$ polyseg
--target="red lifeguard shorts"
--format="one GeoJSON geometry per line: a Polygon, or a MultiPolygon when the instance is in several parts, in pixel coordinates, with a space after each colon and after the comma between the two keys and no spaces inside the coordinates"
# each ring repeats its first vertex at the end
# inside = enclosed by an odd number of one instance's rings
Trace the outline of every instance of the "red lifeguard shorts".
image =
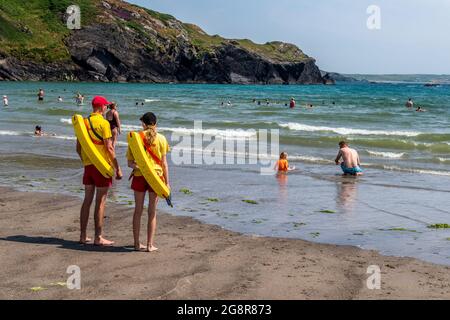
{"type": "Polygon", "coordinates": [[[143,176],[133,176],[132,184],[131,185],[131,189],[137,192],[144,192],[148,191],[151,193],[155,193],[151,186],[149,185],[143,176]]]}
{"type": "Polygon", "coordinates": [[[89,165],[84,168],[83,184],[86,185],[93,185],[98,188],[111,187],[112,185],[112,178],[105,178],[98,170],[94,165],[89,165]]]}

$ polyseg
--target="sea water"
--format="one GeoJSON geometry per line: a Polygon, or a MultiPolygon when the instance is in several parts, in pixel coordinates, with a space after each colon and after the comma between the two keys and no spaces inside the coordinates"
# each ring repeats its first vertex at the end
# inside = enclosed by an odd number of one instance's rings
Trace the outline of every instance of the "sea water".
{"type": "MultiPolygon", "coordinates": [[[[450,222],[450,86],[426,87],[421,83],[356,83],[331,86],[271,86],[193,85],[1,82],[0,95],[9,95],[9,106],[0,108],[0,183],[20,189],[82,195],[82,167],[75,151],[75,139],[70,120],[73,113],[90,114],[90,100],[95,95],[102,95],[118,103],[123,129],[117,148],[118,157],[127,178],[131,170],[126,168],[126,131],[140,129],[139,117],[145,112],[152,111],[158,116],[160,132],[166,136],[173,148],[169,161],[175,208],[171,209],[161,202],[160,208],[174,215],[185,215],[232,230],[248,234],[305,239],[318,242],[351,245],[378,250],[385,254],[415,257],[438,263],[450,264],[450,229],[436,230],[428,227],[433,224],[450,222]],[[288,151],[290,163],[299,169],[286,176],[261,175],[261,164],[248,164],[245,159],[229,165],[183,164],[173,160],[175,151],[178,158],[180,136],[202,135],[248,141],[256,140],[260,130],[279,130],[280,151],[288,151]],[[358,178],[341,177],[340,170],[334,163],[339,141],[346,139],[360,154],[366,175],[358,178]],[[410,97],[428,112],[419,113],[405,108],[405,102],[410,97]],[[55,136],[33,137],[36,124],[55,136]],[[78,91],[86,96],[85,105],[76,105],[74,97],[78,91]],[[44,102],[37,102],[37,92],[40,87],[47,91],[44,102]],[[286,105],[293,96],[298,106],[291,111],[286,105]],[[201,131],[194,126],[194,121],[202,121],[201,131]],[[63,103],[56,101],[59,95],[64,99],[63,103]]],[[[110,202],[132,205],[132,195],[128,180],[115,183],[110,195],[110,202]]]]}

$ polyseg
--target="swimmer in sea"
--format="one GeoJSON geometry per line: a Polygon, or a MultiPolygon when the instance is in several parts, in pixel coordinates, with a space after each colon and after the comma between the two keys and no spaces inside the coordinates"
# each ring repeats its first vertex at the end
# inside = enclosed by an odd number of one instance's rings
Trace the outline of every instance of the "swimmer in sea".
{"type": "Polygon", "coordinates": [[[8,98],[5,94],[3,97],[3,103],[4,107],[7,107],[9,104],[8,98]]]}
{"type": "Polygon", "coordinates": [[[336,165],[340,164],[345,176],[347,175],[358,176],[364,174],[360,166],[360,158],[357,151],[349,147],[348,143],[344,141],[340,141],[339,146],[340,150],[335,160],[336,165]],[[342,163],[340,163],[340,158],[344,159],[342,163]]]}
{"type": "Polygon", "coordinates": [[[34,135],[37,136],[43,136],[43,132],[41,126],[36,126],[35,129],[34,135]]]}
{"type": "Polygon", "coordinates": [[[35,128],[35,130],[34,135],[38,137],[47,136],[56,136],[56,134],[54,133],[44,133],[41,126],[37,125],[35,128]]]}
{"type": "Polygon", "coordinates": [[[416,110],[416,112],[426,112],[426,110],[419,106],[418,107],[416,110]]]}
{"type": "Polygon", "coordinates": [[[408,109],[412,109],[414,106],[414,101],[413,103],[412,98],[409,98],[405,105],[408,109]]]}

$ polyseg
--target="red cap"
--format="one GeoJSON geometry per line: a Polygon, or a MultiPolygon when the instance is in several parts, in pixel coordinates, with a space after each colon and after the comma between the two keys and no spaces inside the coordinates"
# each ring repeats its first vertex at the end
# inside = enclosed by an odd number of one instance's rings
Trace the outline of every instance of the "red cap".
{"type": "Polygon", "coordinates": [[[107,100],[107,99],[102,96],[96,96],[92,101],[92,106],[95,107],[101,107],[106,106],[112,103],[107,100]]]}

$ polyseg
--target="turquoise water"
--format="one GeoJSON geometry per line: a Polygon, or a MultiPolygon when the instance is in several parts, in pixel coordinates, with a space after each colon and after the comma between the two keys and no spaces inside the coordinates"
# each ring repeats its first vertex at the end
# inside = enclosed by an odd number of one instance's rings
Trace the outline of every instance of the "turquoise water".
{"type": "MultiPolygon", "coordinates": [[[[98,93],[118,102],[124,131],[139,129],[139,118],[146,110],[158,114],[160,131],[166,135],[174,148],[170,162],[176,207],[172,209],[160,208],[177,215],[186,215],[233,230],[252,234],[298,238],[321,242],[355,245],[378,250],[387,254],[412,256],[439,263],[450,264],[449,230],[433,230],[426,227],[435,223],[450,223],[449,197],[450,167],[450,86],[426,88],[421,84],[339,84],[335,86],[263,86],[195,85],[107,84],[79,83],[4,83],[0,84],[0,95],[9,95],[9,107],[0,109],[0,183],[25,189],[80,194],[82,171],[74,149],[75,142],[70,120],[73,113],[89,114],[89,100],[98,93]],[[204,164],[179,164],[173,156],[180,154],[177,135],[205,134],[242,141],[254,141],[258,137],[252,130],[277,129],[280,133],[280,150],[288,152],[291,163],[300,169],[283,179],[260,175],[261,164],[208,165],[204,164]],[[342,177],[333,160],[337,152],[337,143],[344,138],[360,152],[366,176],[356,179],[342,177]],[[404,105],[409,97],[428,111],[423,114],[407,110],[404,105]],[[36,138],[31,135],[35,125],[41,125],[45,131],[56,136],[36,138]],[[77,107],[73,98],[77,90],[86,96],[86,105],[77,107]],[[46,90],[46,101],[37,103],[36,94],[40,86],[46,90]],[[292,111],[284,106],[294,96],[299,106],[292,111]],[[202,131],[194,131],[194,121],[202,121],[202,131]],[[189,188],[194,194],[188,196],[178,191],[183,188],[189,188]],[[255,200],[258,204],[249,204],[241,200],[255,200]],[[65,99],[63,103],[56,102],[59,95],[65,99]],[[209,201],[208,198],[218,198],[218,202],[209,201]],[[313,104],[314,108],[305,108],[306,104],[313,104]],[[261,106],[252,100],[261,101],[261,106]]],[[[132,199],[127,181],[116,183],[110,199],[126,205],[132,199]]],[[[121,163],[125,166],[126,137],[122,135],[117,149],[121,163]]]]}

